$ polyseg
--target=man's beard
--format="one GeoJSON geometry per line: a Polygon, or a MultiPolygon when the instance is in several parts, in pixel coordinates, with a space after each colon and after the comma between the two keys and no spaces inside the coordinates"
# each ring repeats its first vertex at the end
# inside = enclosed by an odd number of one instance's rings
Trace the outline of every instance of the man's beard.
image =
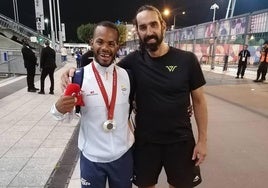
{"type": "Polygon", "coordinates": [[[159,47],[163,40],[163,36],[161,33],[160,37],[159,37],[155,35],[148,36],[143,39],[143,42],[140,38],[140,43],[141,47],[146,49],[147,50],[151,52],[153,52],[157,51],[159,47]],[[157,41],[153,43],[146,43],[151,39],[155,39],[157,41]]]}

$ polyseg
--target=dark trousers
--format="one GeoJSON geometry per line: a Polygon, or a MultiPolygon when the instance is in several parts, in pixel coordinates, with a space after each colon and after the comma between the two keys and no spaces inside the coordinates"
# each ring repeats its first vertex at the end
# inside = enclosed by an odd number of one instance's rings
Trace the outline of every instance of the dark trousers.
{"type": "Polygon", "coordinates": [[[41,85],[40,83],[41,86],[40,91],[44,91],[44,85],[45,79],[47,76],[48,74],[49,76],[51,84],[50,87],[50,92],[53,92],[54,90],[54,74],[55,68],[45,68],[43,69],[42,69],[40,81],[41,85]]]}
{"type": "Polygon", "coordinates": [[[239,62],[238,66],[237,75],[238,77],[241,73],[242,78],[243,77],[247,66],[247,62],[239,62]]]}
{"type": "Polygon", "coordinates": [[[34,83],[35,72],[36,70],[35,66],[33,67],[28,67],[26,68],[27,72],[27,82],[28,90],[33,89],[35,88],[34,83]]]}
{"type": "Polygon", "coordinates": [[[260,77],[261,74],[261,80],[266,80],[266,77],[265,79],[267,72],[268,63],[264,62],[261,62],[258,68],[257,72],[257,76],[256,80],[258,80],[260,77]]]}
{"type": "Polygon", "coordinates": [[[80,68],[81,66],[81,60],[76,60],[77,66],[77,68],[80,68]]]}

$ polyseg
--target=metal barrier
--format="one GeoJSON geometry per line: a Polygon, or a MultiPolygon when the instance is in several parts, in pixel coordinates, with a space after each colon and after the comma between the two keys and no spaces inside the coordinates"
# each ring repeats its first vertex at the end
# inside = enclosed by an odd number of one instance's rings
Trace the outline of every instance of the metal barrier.
{"type": "MultiPolygon", "coordinates": [[[[0,74],[8,74],[9,76],[13,76],[19,74],[26,74],[26,70],[24,66],[24,63],[22,54],[20,50],[6,50],[0,49],[1,58],[0,59],[0,74]],[[7,55],[6,60],[4,58],[4,53],[8,54],[7,55]]],[[[58,68],[61,67],[62,67],[61,59],[61,55],[60,53],[56,53],[56,63],[58,68]]],[[[39,52],[35,52],[37,59],[38,64],[40,64],[39,57],[39,52]]],[[[36,71],[36,74],[40,74],[40,72],[38,68],[36,71]]]]}

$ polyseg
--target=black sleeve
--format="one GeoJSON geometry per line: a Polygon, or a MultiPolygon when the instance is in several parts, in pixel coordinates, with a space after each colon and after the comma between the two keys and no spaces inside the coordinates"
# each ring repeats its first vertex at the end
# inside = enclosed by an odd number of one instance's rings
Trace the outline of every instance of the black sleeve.
{"type": "Polygon", "coordinates": [[[189,77],[190,75],[190,86],[191,90],[194,90],[206,84],[206,82],[201,68],[197,58],[195,54],[191,53],[190,52],[191,56],[190,60],[191,66],[190,73],[189,77]]]}
{"type": "Polygon", "coordinates": [[[116,64],[122,68],[127,69],[132,69],[132,65],[134,61],[135,62],[137,58],[139,52],[137,51],[135,51],[126,56],[116,64]]]}
{"type": "Polygon", "coordinates": [[[81,65],[79,66],[83,67],[89,64],[90,64],[93,59],[94,53],[93,55],[93,51],[89,50],[91,51],[89,51],[82,55],[81,60],[81,65]]]}
{"type": "Polygon", "coordinates": [[[127,68],[127,64],[128,60],[127,62],[128,57],[127,56],[125,57],[118,62],[118,63],[116,64],[122,68],[126,69],[127,68]]]}

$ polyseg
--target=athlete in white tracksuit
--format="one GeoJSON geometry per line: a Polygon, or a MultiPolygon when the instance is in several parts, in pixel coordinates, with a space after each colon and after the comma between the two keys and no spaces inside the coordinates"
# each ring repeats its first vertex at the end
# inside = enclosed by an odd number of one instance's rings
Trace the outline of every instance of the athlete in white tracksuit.
{"type": "MultiPolygon", "coordinates": [[[[116,53],[118,49],[119,32],[117,28],[113,23],[105,21],[97,24],[94,32],[92,45],[94,54],[93,62],[84,67],[83,81],[81,89],[82,91],[82,96],[85,106],[81,106],[81,116],[80,129],[78,141],[78,146],[81,152],[80,158],[81,182],[81,187],[100,188],[104,187],[108,179],[109,188],[132,188],[133,161],[132,150],[131,148],[134,142],[134,135],[128,123],[129,111],[130,103],[129,99],[130,93],[130,80],[127,71],[115,65],[114,61],[116,53]]],[[[59,120],[64,119],[67,112],[74,108],[75,100],[73,96],[61,96],[52,108],[51,111],[54,117],[59,120]]]]}

